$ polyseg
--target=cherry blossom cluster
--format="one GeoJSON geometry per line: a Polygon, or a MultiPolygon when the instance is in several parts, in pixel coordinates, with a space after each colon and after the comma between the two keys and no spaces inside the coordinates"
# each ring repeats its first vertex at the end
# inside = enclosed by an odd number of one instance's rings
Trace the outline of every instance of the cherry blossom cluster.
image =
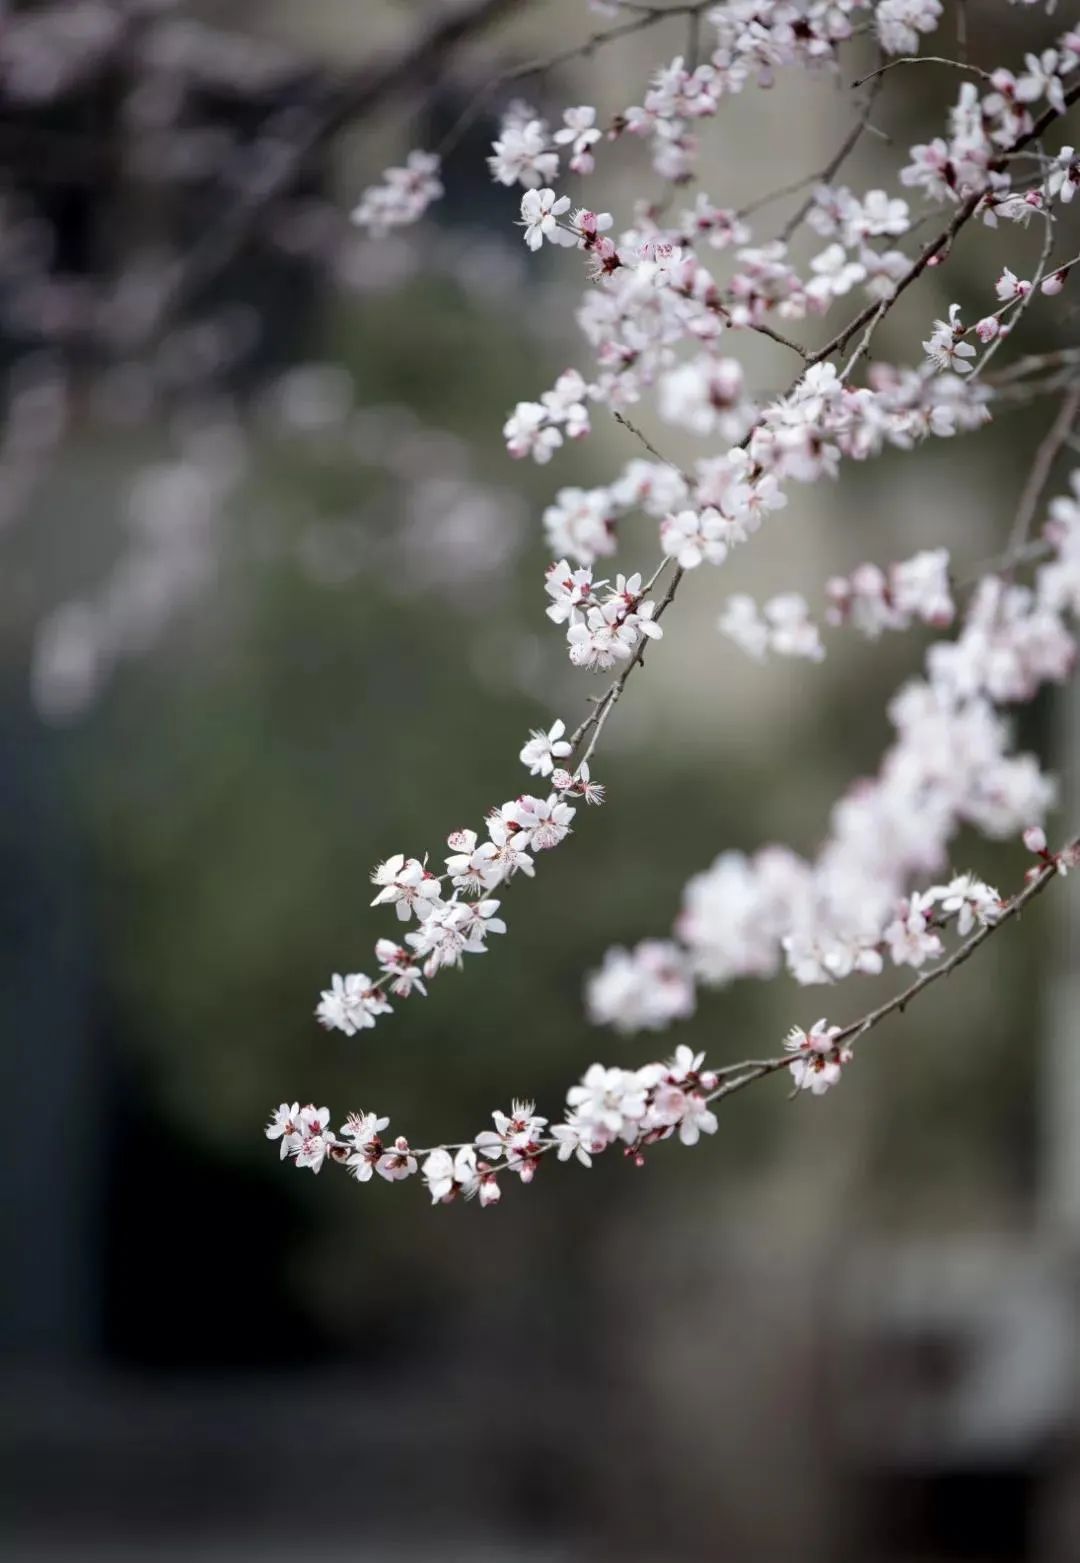
{"type": "Polygon", "coordinates": [[[805,599],[799,593],[782,593],[768,600],[760,611],[754,599],[744,593],[728,597],[724,611],[718,619],[718,629],[756,661],[764,660],[769,651],[784,656],[820,661],[824,659],[825,650],[805,599]]]}
{"type": "MultiPolygon", "coordinates": [[[[703,191],[672,227],[662,227],[647,206],[637,209],[634,226],[612,238],[609,214],[569,213],[570,199],[551,188],[526,191],[521,210],[527,241],[536,248],[546,239],[587,251],[591,276],[603,284],[586,295],[577,318],[596,355],[596,371],[583,390],[589,399],[616,407],[634,404],[658,380],[660,416],[705,435],[719,430],[733,445],[742,439],[756,417],[737,360],[716,357],[716,342],[728,328],[761,329],[823,313],[857,287],[885,305],[903,282],[912,262],[895,244],[915,223],[906,201],[877,188],[858,198],[846,185],[817,187],[806,215],[808,225],[830,241],[801,276],[788,255],[786,237],[753,244],[750,225],[735,212],[716,207],[703,191]],[[713,249],[733,248],[736,268],[725,282],[704,266],[693,246],[703,238],[713,249]],[[696,357],[680,363],[673,357],[679,341],[691,341],[700,349],[696,357]]],[[[950,118],[950,136],[913,147],[900,181],[940,204],[975,199],[984,222],[995,223],[1001,215],[1023,223],[1058,200],[1069,201],[1080,179],[1080,168],[1070,146],[1029,175],[1016,173],[1004,154],[1034,133],[1032,106],[1065,112],[1065,82],[1080,60],[1080,33],[1065,33],[1056,49],[1027,57],[1024,73],[994,72],[989,93],[965,82],[950,118]]],[[[1047,296],[1062,290],[1072,261],[1028,281],[1005,269],[996,285],[1000,308],[965,329],[955,307],[924,344],[931,366],[958,376],[970,373],[976,350],[966,338],[973,330],[984,344],[1006,332],[1037,284],[1047,296]]],[[[705,65],[689,75],[678,61],[658,78],[644,108],[623,115],[621,127],[653,133],[675,124],[679,133],[664,142],[666,157],[682,155],[686,120],[715,108],[716,82],[705,65]]],[[[553,447],[536,403],[523,403],[507,423],[512,453],[547,460],[553,447]]],[[[931,30],[941,15],[939,4],[879,5],[877,23],[890,38],[931,30]]],[[[775,25],[797,33],[811,56],[827,56],[846,27],[842,7],[829,6],[830,26],[840,17],[839,33],[826,40],[807,19],[805,32],[793,27],[790,7],[775,7],[775,25]]],[[[755,26],[754,47],[733,54],[772,68],[790,61],[761,52],[763,28],[756,5],[744,17],[755,26]]],[[[876,438],[902,438],[887,402],[874,409],[876,438]]],[[[733,6],[720,13],[729,25],[742,26],[733,6]]],[[[945,402],[958,399],[951,385],[945,402]]]]}
{"type": "MultiPolygon", "coordinates": [[[[733,547],[746,542],[769,514],[787,505],[783,479],[806,481],[835,472],[842,455],[865,460],[887,442],[904,449],[931,432],[946,436],[981,425],[988,416],[987,399],[977,387],[969,396],[964,382],[954,376],[927,377],[879,368],[876,394],[846,387],[831,364],[810,369],[793,393],[762,412],[744,445],[734,445],[722,456],[698,460],[692,494],[699,508],[678,508],[688,494],[687,478],[672,468],[637,460],[611,487],[561,489],[542,519],[550,548],[582,567],[571,571],[564,560],[549,570],[545,589],[555,600],[547,612],[557,622],[584,616],[594,607],[591,565],[615,552],[617,519],[634,506],[659,517],[660,551],[686,571],[705,563],[723,565],[733,547]]],[[[895,581],[881,585],[881,626],[900,627],[916,616],[939,626],[949,621],[947,582],[941,582],[941,552],[935,551],[894,567],[895,581]]],[[[820,649],[806,626],[806,608],[790,595],[774,603],[779,651],[817,657],[820,649]]],[[[744,599],[739,602],[729,633],[745,628],[745,647],[758,656],[769,642],[768,632],[751,623],[744,599]]],[[[870,574],[860,577],[860,591],[870,597],[870,574]]],[[[868,605],[859,627],[871,622],[868,605]]]]}
{"type": "Polygon", "coordinates": [[[954,918],[957,933],[964,938],[976,924],[981,927],[991,926],[999,919],[1004,903],[996,890],[969,873],[955,877],[946,884],[932,886],[921,892],[914,892],[899,903],[896,917],[884,928],[883,939],[894,966],[906,965],[916,968],[943,955],[944,949],[938,930],[947,919],[954,918]]]}
{"type": "Polygon", "coordinates": [[[589,414],[585,402],[587,388],[581,375],[575,370],[569,370],[560,376],[551,390],[542,394],[540,402],[522,402],[503,426],[509,454],[518,459],[530,455],[540,464],[546,463],[566,439],[579,439],[590,432],[589,414]]]}
{"type": "Polygon", "coordinates": [[[376,866],[371,877],[377,891],[371,906],[392,906],[399,923],[416,922],[401,942],[381,937],[374,950],[379,976],[373,979],[365,973],[334,974],[314,1013],[324,1027],[352,1036],[375,1025],[378,1017],[392,1011],[386,993],[405,1000],[415,991],[426,997],[426,984],[444,968],[460,969],[464,955],[486,953],[489,935],[506,933],[506,921],[497,914],[502,903],[490,893],[520,874],[533,878],[537,855],[558,846],[571,833],[576,811],[570,799],[598,806],[604,802],[604,785],[594,781],[586,758],[571,771],[556,763],[571,756],[574,747],[565,737],[565,724],[558,719],[548,731],[532,731],[519,756],[531,775],[551,779],[552,790],[545,798],[524,793],[491,810],[485,822],[486,840],[468,827],[450,833],[444,873],[437,873],[423,860],[398,853],[376,866]]]}
{"type": "Polygon", "coordinates": [[[1043,296],[1053,297],[1062,291],[1078,258],[1074,258],[1048,272],[1041,266],[1034,280],[1020,279],[1009,267],[1004,268],[995,285],[995,294],[1001,302],[998,309],[966,327],[960,319],[960,305],[950,304],[947,319],[935,321],[929,338],[922,343],[929,367],[962,375],[972,373],[976,368],[977,349],[969,339],[972,333],[984,344],[993,343],[1008,335],[1037,288],[1043,296]]]}
{"type": "MultiPolygon", "coordinates": [[[[646,242],[643,251],[668,249],[670,254],[632,266],[621,263],[586,299],[578,318],[586,338],[599,350],[595,380],[574,382],[577,397],[620,407],[635,403],[655,382],[661,419],[702,436],[717,435],[737,447],[758,424],[760,413],[747,389],[740,361],[708,351],[676,363],[673,348],[682,339],[715,341],[727,325],[766,329],[773,311],[784,321],[803,318],[811,307],[820,314],[852,284],[851,262],[836,263],[836,245],[820,257],[819,275],[845,279],[846,285],[804,294],[773,253],[767,265],[764,252],[753,252],[747,268],[734,276],[732,300],[723,302],[710,275],[693,255],[682,256],[677,247],[646,242]],[[699,303],[695,291],[711,302],[699,303]]],[[[957,408],[981,408],[990,398],[986,391],[962,393],[954,383],[919,376],[901,383],[895,400],[887,384],[851,392],[828,409],[843,416],[838,434],[849,424],[869,454],[887,441],[907,448],[918,433],[955,433],[957,408]],[[923,414],[924,428],[912,430],[913,402],[923,414]]],[[[561,442],[548,432],[559,418],[541,414],[542,403],[520,403],[504,429],[511,454],[546,461],[561,442]]],[[[963,375],[972,367],[963,361],[974,353],[956,316],[934,328],[932,366],[963,375]]],[[[871,299],[886,301],[909,263],[899,251],[872,272],[864,269],[871,299]]],[[[821,389],[808,375],[809,384],[786,409],[789,422],[793,407],[813,403],[821,389]]],[[[1068,268],[1060,268],[1042,284],[1047,292],[1064,283],[1068,268]]],[[[854,437],[850,454],[862,454],[854,437]]],[[[832,364],[817,367],[836,375],[832,364]]],[[[837,375],[837,392],[845,389],[837,375]]]]}
{"type": "Polygon", "coordinates": [[[505,186],[519,184],[531,192],[551,185],[560,171],[560,148],[565,149],[569,172],[580,175],[592,173],[595,167],[594,148],[604,135],[596,120],[596,109],[589,105],[566,108],[563,114],[563,124],[552,134],[547,122],[526,101],[514,100],[503,113],[499,136],[494,142],[488,164],[493,180],[505,186]]]}
{"type": "Polygon", "coordinates": [[[841,1027],[831,1025],[822,1017],[807,1031],[800,1027],[793,1027],[785,1040],[784,1047],[794,1056],[789,1067],[796,1090],[808,1090],[819,1097],[840,1081],[842,1068],[853,1056],[851,1049],[838,1042],[841,1027]]]}
{"type": "MultiPolygon", "coordinates": [[[[763,412],[745,444],[696,463],[692,494],[701,508],[678,508],[688,495],[688,480],[673,468],[636,460],[611,487],[561,489],[544,514],[544,528],[551,551],[566,555],[547,571],[548,616],[558,623],[568,622],[572,659],[588,666],[608,666],[620,655],[630,656],[640,634],[656,634],[658,628],[634,601],[641,588],[640,576],[620,579],[601,607],[591,566],[615,552],[617,519],[631,507],[659,516],[660,551],[684,570],[725,563],[732,548],[747,541],[768,515],[788,503],[782,479],[809,480],[834,473],[843,453],[860,460],[874,454],[884,441],[906,448],[929,432],[947,435],[981,425],[989,414],[981,392],[968,396],[960,378],[878,370],[876,395],[846,387],[831,364],[810,369],[793,393],[763,412]],[[613,655],[606,651],[627,609],[636,620],[613,655]],[[581,626],[597,631],[605,655],[595,656],[595,641],[581,626]]],[[[952,620],[945,551],[934,549],[893,567],[887,579],[871,565],[853,575],[850,587],[832,581],[829,590],[834,614],[846,607],[860,629],[905,628],[916,618],[940,627],[952,620]]],[[[763,620],[745,595],[731,600],[720,626],[746,650],[760,658],[769,647],[782,654],[820,659],[824,652],[803,598],[787,593],[769,604],[763,620]]]]}
{"type": "MultiPolygon", "coordinates": [[[[771,87],[780,68],[795,66],[836,68],[839,46],[851,38],[863,14],[872,12],[879,42],[886,51],[902,53],[918,46],[918,34],[933,31],[941,15],[940,0],[836,0],[731,0],[722,6],[705,1],[689,8],[703,13],[715,37],[709,59],[695,67],[679,55],[654,73],[640,104],[633,104],[614,116],[608,133],[613,136],[630,134],[650,141],[653,168],[668,180],[683,181],[692,173],[699,145],[693,124],[716,115],[722,98],[740,93],[748,84],[771,87]]],[[[574,142],[575,157],[580,157],[577,138],[595,128],[595,110],[567,110],[565,140],[574,142]]],[[[593,7],[602,14],[619,15],[618,1],[597,0],[593,7]]],[[[582,171],[591,173],[591,160],[582,171]]]]}
{"type": "Polygon", "coordinates": [[[692,967],[686,950],[673,940],[646,939],[630,951],[618,946],[607,951],[602,972],[590,983],[586,996],[589,1017],[595,1024],[610,1022],[616,1030],[627,1033],[643,1030],[662,1030],[676,1020],[689,1017],[695,1010],[695,991],[692,967]]]}
{"type": "Polygon", "coordinates": [[[827,582],[826,591],[829,605],[826,616],[832,625],[850,624],[868,638],[877,638],[884,630],[905,631],[916,621],[940,629],[948,627],[953,621],[956,611],[949,571],[950,557],[947,549],[940,548],[921,552],[904,561],[893,563],[884,571],[872,563],[862,564],[847,577],[834,577],[827,582]]]}
{"type": "Polygon", "coordinates": [[[558,176],[560,165],[560,148],[564,149],[570,172],[581,176],[593,172],[595,165],[594,148],[604,134],[596,122],[596,109],[588,105],[567,108],[563,114],[563,123],[553,134],[547,122],[524,100],[514,100],[503,112],[499,134],[494,142],[488,164],[492,179],[505,186],[519,184],[531,192],[551,185],[558,176]]]}
{"type": "Polygon", "coordinates": [[[431,203],[442,196],[443,188],[440,178],[440,160],[437,155],[414,149],[408,155],[404,166],[385,169],[380,183],[364,191],[352,214],[352,221],[375,236],[384,235],[393,228],[414,223],[424,215],[431,203]]]}
{"type": "MultiPolygon", "coordinates": [[[[637,510],[660,520],[685,498],[688,491],[687,482],[677,470],[665,463],[634,459],[625,465],[619,477],[610,485],[589,489],[571,487],[558,490],[554,502],[545,509],[542,520],[546,543],[552,555],[565,557],[582,567],[590,567],[600,558],[614,555],[617,544],[617,524],[620,517],[637,510]]],[[[561,615],[555,622],[564,622],[561,615]]]]}
{"type": "Polygon", "coordinates": [[[839,46],[851,38],[862,17],[871,12],[878,39],[885,52],[910,53],[919,46],[920,36],[936,29],[943,10],[939,0],[825,0],[730,0],[707,10],[706,17],[716,36],[710,59],[692,68],[680,55],[656,72],[640,105],[632,105],[615,119],[613,130],[646,138],[651,142],[653,168],[666,179],[683,180],[693,171],[698,145],[693,124],[716,114],[722,97],[738,94],[749,84],[769,88],[782,68],[795,66],[836,68],[839,46]]]}
{"type": "Polygon", "coordinates": [[[565,622],[570,661],[576,666],[594,670],[604,670],[633,657],[645,639],[659,640],[663,634],[661,626],[655,621],[656,603],[645,595],[648,589],[639,572],[629,577],[618,575],[614,583],[594,580],[591,568],[573,569],[565,558],[549,567],[546,589],[552,600],[546,611],[553,622],[565,622]]]}
{"type": "Polygon", "coordinates": [[[272,1113],[265,1132],[268,1139],[279,1141],[281,1159],[291,1158],[296,1166],[318,1173],[327,1160],[343,1165],[358,1182],[369,1182],[375,1174],[392,1183],[419,1174],[435,1204],[476,1197],[482,1207],[499,1202],[501,1173],[530,1184],[543,1157],[554,1151],[557,1159],[591,1166],[592,1158],[617,1145],[636,1164],[642,1166],[647,1148],[676,1136],[687,1147],[716,1132],[718,1120],[708,1104],[710,1094],[719,1091],[720,1076],[702,1067],[704,1056],[680,1045],[671,1061],[630,1069],[594,1064],[567,1094],[565,1120],[552,1124],[536,1114],[533,1102],[513,1102],[509,1112],[493,1111],[493,1129],[483,1130],[467,1143],[414,1150],[402,1135],[387,1144],[383,1136],[390,1120],[373,1113],[352,1113],[336,1134],[330,1127],[330,1108],[283,1103],[272,1113]]]}
{"type": "MultiPolygon", "coordinates": [[[[965,82],[950,116],[949,135],[911,147],[911,162],[900,171],[901,184],[921,191],[932,200],[958,203],[973,195],[979,196],[979,215],[991,227],[1003,219],[1024,224],[1047,206],[1048,196],[1040,173],[1028,184],[1003,167],[1001,156],[1034,129],[1033,109],[1046,104],[1059,116],[1066,111],[1065,82],[1080,60],[1080,30],[1063,34],[1056,48],[1025,56],[1024,70],[1018,75],[1003,67],[989,74],[990,92],[981,93],[974,82],[965,82]]],[[[1060,195],[1062,183],[1055,182],[1055,194],[1060,195]]]]}
{"type": "MultiPolygon", "coordinates": [[[[825,618],[832,626],[850,625],[869,638],[877,638],[884,630],[907,631],[916,621],[940,629],[951,625],[956,611],[949,571],[948,549],[925,550],[884,570],[870,562],[860,565],[849,576],[831,578],[826,587],[827,605],[825,618]]],[[[826,656],[820,633],[805,599],[799,593],[783,593],[767,601],[760,610],[753,598],[741,593],[728,598],[717,627],[754,660],[762,661],[770,651],[778,655],[821,661],[826,656]]]]}

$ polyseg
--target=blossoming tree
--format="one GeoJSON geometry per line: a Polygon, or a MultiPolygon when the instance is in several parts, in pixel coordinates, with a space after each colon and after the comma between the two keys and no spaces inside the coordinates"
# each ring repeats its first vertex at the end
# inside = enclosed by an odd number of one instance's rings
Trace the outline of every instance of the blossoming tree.
{"type": "MultiPolygon", "coordinates": [[[[829,1012],[844,1009],[837,986],[855,974],[897,969],[895,995],[858,1018],[797,1023],[776,1050],[715,1068],[677,1039],[669,1058],[636,1069],[593,1062],[553,1117],[517,1100],[472,1138],[418,1148],[374,1111],[353,1111],[335,1131],[329,1108],[281,1103],[265,1131],[298,1169],[338,1163],[359,1181],[422,1179],[433,1201],[498,1202],[507,1178],[529,1183],[545,1160],[582,1164],[613,1148],[640,1164],[648,1147],[676,1136],[687,1147],[719,1129],[718,1104],[759,1080],[783,1074],[795,1092],[821,1096],[839,1083],[864,1036],[967,960],[1080,860],[1077,838],[1046,838],[1055,785],[1035,754],[1016,752],[1006,710],[1073,675],[1080,596],[1080,469],[1068,497],[1050,498],[1049,484],[1080,415],[1080,347],[1025,353],[1022,327],[1029,310],[1056,311],[1063,336],[1073,315],[1068,217],[1080,174],[1067,123],[1080,94],[1080,30],[1066,22],[1054,46],[988,70],[974,64],[977,9],[927,0],[706,0],[656,5],[607,0],[591,6],[607,23],[583,46],[504,74],[490,89],[669,23],[685,28],[683,53],[662,59],[631,105],[568,104],[555,128],[521,100],[507,105],[487,163],[495,183],[518,192],[514,214],[530,252],[554,244],[584,276],[581,361],[512,409],[503,429],[509,457],[555,465],[566,442],[586,439],[597,418],[615,418],[642,448],[600,488],[557,487],[541,521],[552,561],[536,594],[576,668],[603,681],[582,695],[586,715],[529,733],[520,751],[526,789],[445,836],[445,848],[393,852],[373,870],[374,906],[393,914],[394,936],[379,936],[366,970],[333,975],[315,1010],[321,1025],[354,1036],[382,1023],[508,929],[502,913],[512,881],[551,872],[605,792],[599,771],[606,728],[646,653],[662,655],[663,623],[688,572],[721,570],[738,549],[769,546],[770,518],[808,484],[832,480],[843,465],[973,432],[1019,403],[1045,405],[1047,429],[998,555],[973,577],[957,578],[945,545],[757,602],[719,588],[716,625],[736,656],[823,659],[828,636],[842,657],[853,640],[929,626],[940,635],[888,708],[893,735],[876,773],[836,802],[821,849],[809,860],[780,845],[722,854],[688,882],[672,930],[611,951],[585,982],[588,1020],[621,1033],[664,1030],[694,1012],[697,990],[788,971],[803,986],[830,985],[829,1012]],[[871,38],[878,66],[853,83],[853,126],[824,169],[735,210],[699,184],[699,151],[720,103],[801,69],[850,79],[852,53],[871,38]],[[980,318],[965,319],[958,303],[927,327],[916,362],[869,362],[876,331],[898,298],[948,261],[964,229],[1015,234],[1016,266],[985,272],[980,318]],[[896,67],[955,72],[959,93],[940,134],[900,155],[888,188],[851,189],[843,173],[896,67]],[[1003,893],[969,873],[946,874],[951,840],[963,825],[1017,845],[1017,886],[1003,893]],[[603,211],[604,152],[615,139],[641,143],[642,195],[628,212],[603,211]],[[766,336],[792,363],[782,394],[755,391],[738,352],[748,333],[766,336]],[[702,442],[689,470],[671,461],[637,427],[640,405],[702,442]],[[652,518],[653,557],[632,555],[627,516],[652,518]],[[799,199],[782,226],[771,220],[778,201],[799,199]]],[[[437,151],[417,150],[362,195],[353,219],[376,236],[419,220],[442,193],[441,158],[491,95],[474,101],[437,151]]]]}

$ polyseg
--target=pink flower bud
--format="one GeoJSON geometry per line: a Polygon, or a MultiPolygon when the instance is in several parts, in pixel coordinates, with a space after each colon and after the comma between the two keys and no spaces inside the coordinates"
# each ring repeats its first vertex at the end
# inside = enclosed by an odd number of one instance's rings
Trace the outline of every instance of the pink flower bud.
{"type": "Polygon", "coordinates": [[[1023,843],[1030,852],[1040,855],[1046,851],[1047,839],[1044,830],[1038,826],[1030,826],[1023,833],[1023,843]]]}

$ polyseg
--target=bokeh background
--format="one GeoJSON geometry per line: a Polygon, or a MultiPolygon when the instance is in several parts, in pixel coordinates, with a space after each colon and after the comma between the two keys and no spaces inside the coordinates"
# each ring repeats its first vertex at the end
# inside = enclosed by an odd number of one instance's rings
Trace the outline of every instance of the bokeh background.
{"type": "MultiPolygon", "coordinates": [[[[921,662],[918,636],[837,650],[826,664],[756,669],[714,631],[719,592],[818,588],[832,571],[946,542],[962,568],[1000,550],[1050,404],[1010,413],[984,434],[844,471],[837,486],[802,492],[724,572],[698,571],[608,731],[596,769],[611,795],[530,884],[506,895],[507,939],[361,1038],[322,1034],[310,1011],[330,971],[360,968],[387,919],[368,908],[370,866],[396,849],[421,854],[521,786],[517,754],[528,727],[582,711],[586,687],[542,613],[540,512],[558,485],[602,482],[637,449],[614,424],[540,470],[505,458],[501,421],[575,359],[575,258],[524,251],[512,193],[489,184],[482,159],[494,120],[481,114],[446,167],[447,197],[420,231],[372,242],[346,221],[360,190],[412,145],[431,145],[492,75],[606,26],[578,0],[492,6],[489,22],[386,87],[387,65],[439,12],[380,0],[259,0],[205,5],[70,0],[6,7],[0,22],[0,455],[1,1021],[6,1131],[2,1532],[10,1558],[716,1560],[720,1563],[942,1563],[955,1558],[1063,1563],[1080,1555],[1080,913],[1072,880],[908,1016],[884,1027],[828,1100],[788,1102],[781,1085],[740,1096],[709,1143],[628,1163],[548,1169],[495,1210],[429,1208],[421,1190],[294,1174],[261,1136],[268,1108],[286,1098],[379,1109],[419,1144],[525,1094],[550,1113],[589,1061],[644,1063],[658,1044],[591,1031],[582,1015],[582,979],[608,946],[669,928],[686,878],[723,849],[779,840],[812,852],[837,794],[876,764],[889,735],[882,702],[921,662]]],[[[702,184],[733,205],[824,165],[853,117],[847,94],[825,76],[732,101],[711,130],[702,184]]],[[[880,990],[857,978],[831,998],[782,980],[710,994],[676,1036],[721,1062],[771,1049],[792,1022],[859,1014],[880,990]]],[[[640,98],[643,74],[684,47],[682,22],[521,83],[543,112],[588,100],[608,114],[640,98]]],[[[983,312],[1000,256],[979,234],[907,297],[879,334],[880,354],[914,360],[928,323],[956,297],[983,312]]],[[[934,134],[956,78],[894,71],[851,180],[889,179],[903,147],[934,134]]],[[[1076,700],[1058,691],[1017,715],[1022,740],[1054,755],[1064,794],[1054,835],[1078,819],[1076,700]]],[[[1042,12],[983,1],[968,9],[974,58],[995,65],[1052,36],[1042,12]]],[[[642,181],[639,147],[603,150],[601,203],[625,217],[642,181]]],[[[966,837],[955,860],[1012,889],[1023,855],[966,837]]],[[[779,389],[791,374],[780,347],[739,342],[755,384],[779,389]]],[[[1034,306],[1025,319],[1030,351],[1058,346],[1076,318],[1034,306]]],[[[625,558],[652,563],[653,522],[627,525],[625,558]]],[[[695,452],[662,430],[676,460],[695,452]]]]}

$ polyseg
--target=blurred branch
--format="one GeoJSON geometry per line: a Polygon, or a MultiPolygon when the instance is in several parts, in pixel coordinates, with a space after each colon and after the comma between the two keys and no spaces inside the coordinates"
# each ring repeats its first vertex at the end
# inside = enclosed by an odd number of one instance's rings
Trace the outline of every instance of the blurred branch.
{"type": "Polygon", "coordinates": [[[311,113],[307,125],[300,128],[271,175],[241,193],[225,218],[212,228],[175,266],[166,282],[152,330],[160,329],[161,322],[216,276],[244,246],[260,213],[290,186],[306,159],[322,144],[347,125],[370,115],[396,94],[411,87],[440,63],[448,53],[520,4],[522,0],[475,0],[470,4],[439,16],[398,49],[337,89],[321,109],[311,113]]]}
{"type": "MultiPolygon", "coordinates": [[[[648,640],[642,636],[631,658],[592,712],[586,717],[571,739],[575,751],[591,728],[592,735],[582,755],[576,762],[578,768],[589,761],[598,743],[604,727],[621,694],[624,687],[634,668],[642,663],[648,640]]],[[[666,590],[653,615],[654,624],[662,617],[673,600],[685,571],[677,567],[666,590]]],[[[666,558],[650,578],[649,587],[654,584],[668,564],[666,558]]]]}
{"type": "Polygon", "coordinates": [[[1008,386],[1029,376],[1043,371],[1069,367],[1080,362],[1080,346],[1055,350],[1047,353],[1026,355],[996,374],[987,378],[987,383],[997,388],[1008,386]]]}
{"type": "Polygon", "coordinates": [[[597,49],[648,29],[669,18],[689,17],[692,26],[700,21],[701,14],[713,4],[715,0],[690,0],[673,6],[626,6],[636,12],[631,20],[591,34],[582,42],[555,53],[537,57],[507,69],[488,80],[473,97],[435,149],[440,157],[447,156],[492,98],[501,88],[575,60],[591,58],[597,49]]]}
{"type": "MultiPolygon", "coordinates": [[[[859,117],[836,153],[818,173],[811,177],[815,184],[829,185],[843,164],[854,150],[868,125],[870,116],[882,84],[880,75],[867,95],[859,117]]],[[[783,243],[787,244],[814,204],[815,197],[813,190],[785,225],[778,237],[783,243]]]]}
{"type": "Polygon", "coordinates": [[[1064,398],[1055,421],[1038,448],[1021,495],[1009,540],[1009,555],[1018,554],[1025,546],[1040,501],[1049,481],[1055,460],[1067,441],[1080,411],[1080,386],[1075,386],[1064,398]]]}
{"type": "Polygon", "coordinates": [[[901,66],[930,64],[943,66],[966,73],[975,75],[989,83],[992,79],[989,73],[965,61],[955,60],[941,56],[918,55],[899,57],[891,60],[853,82],[851,87],[856,88],[875,78],[879,78],[894,69],[901,66]]]}

